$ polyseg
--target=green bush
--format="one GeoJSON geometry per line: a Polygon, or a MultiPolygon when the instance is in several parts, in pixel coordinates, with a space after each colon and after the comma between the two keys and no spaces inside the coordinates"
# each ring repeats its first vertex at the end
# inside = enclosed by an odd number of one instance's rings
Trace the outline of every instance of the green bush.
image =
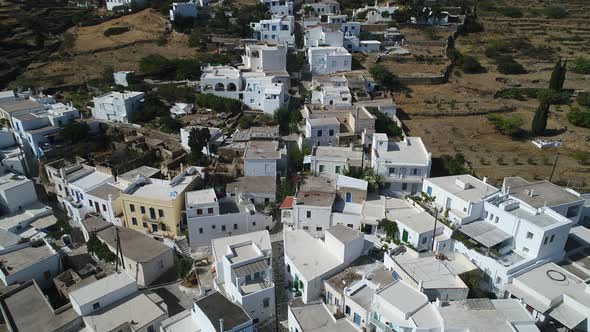
{"type": "Polygon", "coordinates": [[[523,17],[523,13],[521,9],[516,7],[510,6],[505,6],[507,7],[503,7],[497,8],[497,12],[504,16],[514,18],[519,18],[523,17]]]}
{"type": "Polygon", "coordinates": [[[584,57],[577,57],[574,61],[571,67],[571,71],[580,74],[590,74],[590,58],[584,57]]]}
{"type": "Polygon", "coordinates": [[[512,75],[523,74],[527,73],[526,69],[519,63],[514,60],[512,56],[501,56],[496,59],[497,67],[498,71],[503,74],[512,75]]]}
{"type": "Polygon", "coordinates": [[[169,116],[164,116],[159,119],[160,130],[163,132],[168,133],[178,133],[179,131],[183,126],[181,122],[174,118],[168,115],[169,116]]]}
{"type": "Polygon", "coordinates": [[[475,57],[471,56],[463,56],[459,62],[460,62],[461,68],[465,73],[469,74],[482,73],[486,72],[486,70],[475,57]]]}
{"type": "Polygon", "coordinates": [[[583,106],[590,107],[590,93],[580,93],[577,97],[576,99],[577,103],[583,106]]]}
{"type": "Polygon", "coordinates": [[[504,135],[512,136],[516,136],[518,134],[522,131],[521,127],[524,122],[522,118],[517,115],[513,115],[503,116],[496,114],[489,114],[487,117],[488,120],[498,131],[504,135]]]}
{"type": "Polygon", "coordinates": [[[194,261],[193,259],[189,257],[181,256],[179,257],[175,256],[175,261],[174,259],[175,267],[177,272],[177,276],[180,278],[185,278],[191,271],[193,267],[194,261]]]}
{"type": "Polygon", "coordinates": [[[237,100],[217,96],[207,93],[202,94],[196,94],[195,102],[198,106],[215,110],[217,112],[223,112],[236,113],[242,111],[242,103],[237,100]]]}
{"type": "Polygon", "coordinates": [[[367,109],[372,115],[376,117],[375,124],[375,132],[379,133],[383,133],[387,134],[389,138],[397,137],[403,140],[403,132],[401,128],[390,118],[383,113],[379,111],[376,107],[367,107],[367,109]]]}
{"type": "Polygon", "coordinates": [[[447,155],[446,154],[441,156],[442,164],[446,172],[450,175],[457,175],[464,174],[468,173],[468,169],[464,166],[466,161],[462,153],[456,153],[455,156],[447,155]]]}
{"type": "Polygon", "coordinates": [[[115,253],[111,252],[108,246],[104,243],[100,241],[94,233],[92,233],[89,238],[87,242],[87,248],[88,252],[93,254],[100,259],[110,263],[115,262],[117,258],[115,253]]]}
{"type": "Polygon", "coordinates": [[[581,127],[590,128],[590,109],[572,106],[570,111],[567,115],[567,117],[570,123],[576,126],[581,127]]]}
{"type": "Polygon", "coordinates": [[[107,37],[110,36],[115,35],[119,35],[129,31],[131,30],[127,27],[110,27],[103,32],[103,35],[107,37]]]}
{"type": "Polygon", "coordinates": [[[196,59],[168,59],[160,55],[153,54],[143,57],[140,61],[140,70],[143,75],[154,79],[167,80],[199,79],[201,75],[201,62],[196,59]]]}
{"type": "Polygon", "coordinates": [[[545,7],[542,11],[542,12],[547,18],[554,19],[560,19],[568,17],[569,15],[568,11],[563,7],[559,6],[548,6],[550,7],[545,7]]]}
{"type": "Polygon", "coordinates": [[[401,83],[396,75],[389,71],[385,66],[380,64],[377,64],[371,67],[369,71],[373,78],[382,89],[391,90],[396,90],[401,88],[401,83]]]}

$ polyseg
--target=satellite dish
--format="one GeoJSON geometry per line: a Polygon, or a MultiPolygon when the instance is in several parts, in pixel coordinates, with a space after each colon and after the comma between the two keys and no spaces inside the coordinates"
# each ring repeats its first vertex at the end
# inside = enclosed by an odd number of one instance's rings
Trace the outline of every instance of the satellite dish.
{"type": "Polygon", "coordinates": [[[177,197],[178,194],[177,191],[173,191],[168,194],[172,197],[177,197]]]}

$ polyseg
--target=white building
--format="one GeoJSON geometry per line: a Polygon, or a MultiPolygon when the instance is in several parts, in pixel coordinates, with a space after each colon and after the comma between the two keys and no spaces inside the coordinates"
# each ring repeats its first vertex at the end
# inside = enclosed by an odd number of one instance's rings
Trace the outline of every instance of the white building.
{"type": "Polygon", "coordinates": [[[154,293],[139,293],[136,281],[124,271],[119,271],[69,292],[70,301],[74,310],[78,315],[82,316],[88,331],[96,332],[107,331],[114,331],[123,327],[137,331],[157,331],[163,320],[167,318],[167,306],[162,299],[154,293]]]}
{"type": "Polygon", "coordinates": [[[57,276],[62,271],[62,267],[59,254],[53,249],[51,245],[43,240],[23,246],[16,246],[10,249],[4,250],[0,255],[1,266],[0,271],[0,278],[5,286],[15,285],[33,279],[40,287],[45,288],[49,287],[52,283],[53,278],[57,276]]]}
{"type": "Polygon", "coordinates": [[[260,231],[220,238],[212,240],[211,244],[215,263],[216,276],[214,281],[216,289],[224,292],[229,299],[239,304],[253,320],[255,324],[262,324],[269,321],[274,315],[275,309],[275,286],[273,280],[271,246],[270,237],[268,231],[260,231]]]}
{"type": "Polygon", "coordinates": [[[255,231],[270,229],[273,223],[271,216],[258,211],[251,198],[239,193],[236,195],[218,199],[213,189],[205,189],[186,193],[186,212],[191,249],[210,246],[211,240],[228,236],[242,234],[255,231]]]}
{"type": "MultiPolygon", "coordinates": [[[[265,19],[258,22],[254,22],[250,23],[250,27],[254,32],[254,36],[257,40],[273,44],[285,45],[291,47],[295,45],[295,38],[294,34],[295,26],[295,17],[289,14],[284,16],[275,16],[270,19],[265,19]]],[[[292,8],[292,1],[291,6],[292,8]]]]}
{"type": "Polygon", "coordinates": [[[381,22],[388,22],[393,20],[393,16],[395,12],[399,10],[399,6],[390,6],[388,1],[384,6],[380,6],[377,2],[373,5],[368,5],[368,4],[363,7],[353,10],[353,17],[357,17],[361,13],[366,13],[366,22],[370,24],[375,24],[381,22]]]}
{"type": "Polygon", "coordinates": [[[325,240],[314,237],[304,230],[285,230],[283,234],[284,238],[285,277],[291,292],[296,297],[300,296],[303,303],[308,303],[319,298],[324,280],[341,271],[361,255],[364,247],[364,238],[363,233],[342,225],[337,225],[325,231],[325,240]]]}
{"type": "Polygon", "coordinates": [[[124,227],[113,226],[101,231],[97,233],[97,238],[107,245],[111,252],[117,253],[117,238],[120,238],[120,243],[123,253],[123,260],[121,264],[125,271],[135,278],[138,285],[143,286],[148,286],[153,283],[161,276],[170,270],[174,265],[174,257],[173,250],[159,241],[155,240],[148,236],[138,231],[124,227]]]}
{"type": "Polygon", "coordinates": [[[320,80],[315,77],[312,81],[312,97],[311,102],[314,104],[320,104],[325,106],[344,107],[352,107],[352,97],[346,78],[343,76],[334,76],[329,78],[329,80],[320,80]]]}
{"type": "Polygon", "coordinates": [[[307,49],[307,57],[310,70],[313,75],[325,75],[340,72],[346,72],[351,71],[352,61],[352,56],[344,47],[312,47],[307,49]]]}
{"type": "Polygon", "coordinates": [[[250,141],[247,145],[244,154],[244,176],[268,176],[276,178],[277,174],[281,173],[282,167],[281,161],[285,156],[286,154],[284,150],[279,148],[279,143],[276,141],[250,141]]]}
{"type": "Polygon", "coordinates": [[[113,77],[115,85],[119,85],[124,87],[128,87],[129,84],[127,80],[129,74],[133,73],[133,71],[118,71],[113,73],[113,77]]]}
{"type": "Polygon", "coordinates": [[[129,119],[134,112],[141,111],[145,93],[129,91],[121,92],[112,91],[93,98],[93,102],[94,106],[91,110],[92,114],[95,119],[113,122],[117,122],[130,123],[129,119]]]}
{"type": "Polygon", "coordinates": [[[8,171],[20,174],[26,174],[26,156],[21,149],[19,144],[12,132],[6,127],[0,129],[0,173],[8,171]]]}
{"type": "Polygon", "coordinates": [[[254,202],[254,204],[264,204],[273,203],[276,201],[277,183],[276,178],[265,176],[247,176],[238,178],[233,182],[226,184],[226,194],[231,197],[234,197],[239,195],[254,202]]]}
{"type": "Polygon", "coordinates": [[[345,318],[340,318],[338,319],[328,310],[327,305],[320,301],[311,302],[307,304],[302,303],[300,300],[290,301],[288,308],[288,323],[289,331],[293,331],[310,332],[314,331],[323,332],[333,331],[344,332],[359,332],[359,329],[355,328],[350,321],[345,318]]]}
{"type": "Polygon", "coordinates": [[[340,132],[340,122],[334,117],[330,117],[326,118],[306,118],[305,125],[305,139],[308,144],[312,146],[331,146],[337,144],[337,136],[340,132]]]}
{"type": "Polygon", "coordinates": [[[124,6],[125,7],[130,7],[133,3],[138,6],[141,7],[146,3],[142,0],[107,0],[106,3],[107,10],[113,10],[118,7],[124,6]]]}
{"type": "MultiPolygon", "coordinates": [[[[203,146],[202,153],[206,155],[214,154],[218,147],[219,147],[225,142],[226,138],[223,132],[220,128],[212,127],[206,127],[209,131],[210,138],[207,146],[203,146]]],[[[201,130],[204,127],[198,126],[189,126],[180,129],[181,143],[182,148],[186,151],[190,153],[191,149],[189,145],[190,134],[193,129],[201,130]]]]}
{"type": "Polygon", "coordinates": [[[160,328],[160,332],[174,332],[191,331],[214,332],[255,332],[254,322],[247,313],[238,305],[232,302],[219,292],[214,292],[195,301],[190,310],[185,310],[163,321],[160,328]]]}
{"type": "Polygon", "coordinates": [[[348,34],[350,35],[345,35],[344,40],[343,47],[350,51],[355,52],[364,52],[368,53],[373,52],[379,52],[381,48],[381,42],[377,40],[361,40],[358,36],[353,34],[348,34]]]}
{"type": "Polygon", "coordinates": [[[393,250],[384,255],[384,265],[393,272],[394,279],[402,280],[409,285],[418,289],[428,297],[429,301],[433,302],[437,300],[442,301],[458,301],[467,299],[469,292],[469,287],[463,281],[461,276],[470,272],[477,273],[478,267],[470,262],[468,258],[462,254],[458,253],[446,252],[442,255],[439,253],[418,253],[415,251],[404,247],[405,250],[393,250]]]}
{"type": "Polygon", "coordinates": [[[172,117],[178,117],[180,116],[192,114],[194,110],[194,105],[185,103],[174,103],[172,107],[170,109],[170,113],[172,117]]]}
{"type": "Polygon", "coordinates": [[[335,0],[324,0],[320,2],[311,2],[303,4],[303,9],[309,7],[314,15],[317,16],[329,15],[340,14],[340,3],[335,0]]]}
{"type": "Polygon", "coordinates": [[[277,16],[294,15],[293,8],[293,1],[283,0],[260,0],[260,2],[264,3],[268,7],[270,12],[273,16],[277,16]]]}
{"type": "Polygon", "coordinates": [[[199,1],[192,1],[181,3],[172,3],[172,7],[170,10],[170,20],[173,21],[179,17],[188,18],[186,17],[194,18],[198,17],[199,11],[203,7],[207,4],[207,0],[201,0],[199,1]]]}
{"type": "Polygon", "coordinates": [[[315,25],[307,28],[305,32],[304,39],[304,44],[305,48],[318,47],[322,46],[341,47],[343,46],[344,33],[339,29],[332,28],[324,25],[315,25]]]}
{"type": "Polygon", "coordinates": [[[362,166],[363,154],[362,150],[354,149],[353,146],[347,147],[319,146],[312,147],[311,155],[309,156],[310,162],[310,170],[313,175],[319,176],[324,175],[335,176],[338,174],[342,174],[345,170],[358,169],[362,166]]]}
{"type": "Polygon", "coordinates": [[[455,224],[461,224],[469,222],[479,218],[483,213],[485,199],[499,191],[498,189],[468,174],[424,179],[424,183],[422,187],[422,192],[432,199],[432,205],[440,210],[441,214],[444,214],[448,220],[455,224]]]}
{"type": "Polygon", "coordinates": [[[524,307],[532,314],[533,318],[545,327],[551,322],[555,323],[573,331],[590,331],[590,286],[568,271],[554,263],[547,263],[514,278],[511,284],[507,285],[506,289],[511,298],[518,298],[524,307]]]}
{"type": "Polygon", "coordinates": [[[371,165],[376,174],[380,175],[383,179],[383,192],[392,195],[398,195],[415,194],[421,192],[423,179],[429,177],[431,165],[431,154],[426,149],[420,137],[405,137],[401,142],[390,141],[386,134],[376,133],[373,137],[371,151],[371,165]]]}
{"type": "Polygon", "coordinates": [[[238,67],[241,71],[252,72],[259,72],[270,73],[273,75],[283,80],[279,81],[289,86],[289,75],[286,68],[287,51],[287,47],[280,45],[274,45],[270,46],[265,44],[247,44],[245,47],[245,53],[242,57],[242,65],[238,67]]]}

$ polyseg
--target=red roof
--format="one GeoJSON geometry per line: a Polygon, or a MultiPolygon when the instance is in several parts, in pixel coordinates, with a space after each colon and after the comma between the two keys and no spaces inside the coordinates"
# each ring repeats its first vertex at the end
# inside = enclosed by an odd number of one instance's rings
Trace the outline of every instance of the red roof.
{"type": "Polygon", "coordinates": [[[280,206],[280,209],[290,209],[293,207],[294,201],[294,196],[286,196],[284,200],[280,206]]]}

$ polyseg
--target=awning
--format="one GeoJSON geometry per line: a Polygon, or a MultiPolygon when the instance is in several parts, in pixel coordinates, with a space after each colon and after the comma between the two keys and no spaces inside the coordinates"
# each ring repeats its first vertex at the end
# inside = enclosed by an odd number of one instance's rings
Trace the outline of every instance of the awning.
{"type": "Polygon", "coordinates": [[[488,222],[481,220],[480,220],[461,226],[460,231],[474,240],[488,248],[493,247],[493,246],[511,238],[512,236],[493,225],[488,222]]]}
{"type": "Polygon", "coordinates": [[[269,267],[265,259],[262,259],[255,262],[250,263],[234,268],[234,272],[237,278],[238,277],[244,277],[244,276],[253,274],[256,272],[262,272],[268,269],[269,267]]]}

